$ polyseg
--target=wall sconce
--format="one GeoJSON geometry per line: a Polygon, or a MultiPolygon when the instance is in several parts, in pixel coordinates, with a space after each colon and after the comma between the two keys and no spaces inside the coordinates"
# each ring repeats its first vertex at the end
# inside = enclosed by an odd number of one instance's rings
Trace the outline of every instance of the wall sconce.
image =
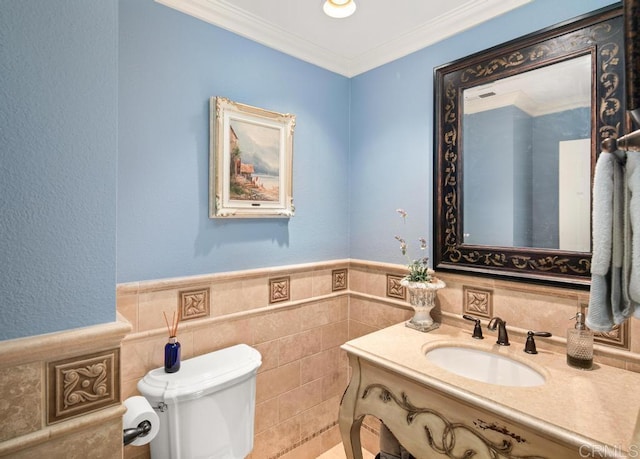
{"type": "Polygon", "coordinates": [[[349,17],[354,13],[356,9],[356,5],[355,0],[323,0],[323,9],[324,13],[330,17],[339,19],[349,17]]]}

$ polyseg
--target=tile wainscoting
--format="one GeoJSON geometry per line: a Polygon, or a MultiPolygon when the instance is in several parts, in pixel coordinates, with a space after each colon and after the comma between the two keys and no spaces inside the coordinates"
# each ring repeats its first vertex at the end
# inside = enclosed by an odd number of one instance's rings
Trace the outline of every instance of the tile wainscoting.
{"type": "MultiPolygon", "coordinates": [[[[341,441],[337,427],[337,414],[340,400],[349,379],[347,359],[339,347],[350,339],[403,320],[410,315],[406,304],[389,305],[384,298],[351,298],[353,286],[360,284],[356,266],[349,259],[326,262],[156,281],[121,284],[117,288],[118,310],[132,323],[132,333],[124,339],[122,346],[122,384],[123,398],[137,394],[136,384],[149,370],[163,365],[163,348],[168,338],[163,312],[170,317],[177,312],[182,318],[178,333],[184,359],[240,343],[250,344],[261,352],[263,361],[257,376],[255,438],[251,459],[317,457],[341,441]],[[191,308],[210,313],[185,320],[185,292],[200,292],[201,299],[207,297],[209,304],[191,308]],[[349,310],[354,301],[370,310],[371,317],[350,319],[349,310]]],[[[148,457],[148,448],[127,446],[124,455],[128,459],[148,457]]],[[[200,300],[192,298],[191,304],[201,304],[200,300]]]]}
{"type": "MultiPolygon", "coordinates": [[[[337,260],[299,265],[123,284],[117,285],[118,322],[89,328],[4,342],[0,355],[0,389],[2,393],[0,439],[0,456],[23,457],[69,457],[61,452],[78,451],[79,457],[114,458],[148,458],[148,447],[122,447],[121,418],[124,411],[120,401],[137,394],[136,383],[147,371],[163,365],[163,348],[168,335],[162,312],[180,317],[178,334],[184,359],[240,343],[250,344],[261,352],[263,361],[257,377],[257,399],[254,450],[249,459],[286,459],[315,458],[340,442],[337,426],[338,404],[350,378],[346,357],[339,347],[348,340],[408,319],[412,313],[397,282],[405,271],[401,265],[354,260],[337,260]],[[80,370],[89,375],[103,372],[111,383],[101,404],[82,403],[77,408],[62,399],[64,378],[55,376],[80,370]]],[[[441,321],[472,331],[473,324],[460,318],[466,312],[484,319],[497,314],[507,321],[511,339],[516,344],[523,343],[527,330],[550,331],[555,336],[536,340],[538,348],[564,353],[566,330],[577,310],[588,305],[588,292],[464,275],[440,274],[448,287],[438,292],[438,306],[433,314],[441,321]]],[[[595,361],[640,372],[640,331],[637,319],[632,321],[607,336],[599,336],[595,351],[595,361]]],[[[365,449],[377,452],[377,420],[368,418],[362,433],[365,449]]],[[[483,326],[487,340],[495,336],[483,326]]]]}
{"type": "Polygon", "coordinates": [[[63,332],[5,341],[0,348],[0,392],[2,396],[0,404],[0,457],[23,458],[43,457],[60,458],[87,458],[108,459],[121,457],[122,443],[122,416],[125,410],[120,401],[120,362],[119,349],[122,338],[132,329],[125,319],[117,322],[63,332]]]}

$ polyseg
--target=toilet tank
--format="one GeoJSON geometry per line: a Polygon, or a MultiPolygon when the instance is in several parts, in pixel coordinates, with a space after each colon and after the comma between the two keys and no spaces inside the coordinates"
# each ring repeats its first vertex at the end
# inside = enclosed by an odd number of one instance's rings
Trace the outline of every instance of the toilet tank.
{"type": "Polygon", "coordinates": [[[182,361],[180,369],[177,373],[166,373],[163,367],[152,370],[138,383],[138,389],[154,408],[160,419],[160,430],[151,443],[151,459],[243,459],[249,454],[253,446],[256,374],[261,362],[261,354],[249,345],[241,344],[182,361]]]}

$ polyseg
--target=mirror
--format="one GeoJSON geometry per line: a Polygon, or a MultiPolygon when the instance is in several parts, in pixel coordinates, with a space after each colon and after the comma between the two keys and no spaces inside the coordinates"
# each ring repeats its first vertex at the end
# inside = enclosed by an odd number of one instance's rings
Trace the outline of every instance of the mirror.
{"type": "Polygon", "coordinates": [[[463,244],[514,247],[530,247],[590,252],[590,171],[591,149],[590,133],[591,99],[591,55],[587,54],[484,84],[464,89],[462,96],[462,135],[464,155],[463,211],[462,219],[464,223],[462,240],[463,244]],[[494,179],[497,174],[502,180],[494,179]]]}
{"type": "Polygon", "coordinates": [[[624,58],[622,9],[608,7],[585,17],[539,32],[435,69],[434,269],[448,271],[461,271],[528,279],[570,286],[589,285],[591,238],[591,182],[601,140],[624,134],[624,58]]]}

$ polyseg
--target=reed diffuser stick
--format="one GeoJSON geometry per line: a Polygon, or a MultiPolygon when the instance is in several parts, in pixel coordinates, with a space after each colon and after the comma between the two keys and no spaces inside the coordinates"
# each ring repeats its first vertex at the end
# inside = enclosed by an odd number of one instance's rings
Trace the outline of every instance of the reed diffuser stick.
{"type": "Polygon", "coordinates": [[[177,336],[177,332],[178,326],[179,321],[177,321],[175,315],[175,311],[174,311],[172,316],[171,325],[170,325],[167,317],[166,312],[163,311],[163,314],[167,328],[169,335],[169,337],[175,337],[177,336]]]}
{"type": "Polygon", "coordinates": [[[171,336],[176,337],[177,335],[178,321],[176,316],[175,318],[175,311],[173,312],[172,321],[172,326],[173,324],[172,332],[171,336]]]}

